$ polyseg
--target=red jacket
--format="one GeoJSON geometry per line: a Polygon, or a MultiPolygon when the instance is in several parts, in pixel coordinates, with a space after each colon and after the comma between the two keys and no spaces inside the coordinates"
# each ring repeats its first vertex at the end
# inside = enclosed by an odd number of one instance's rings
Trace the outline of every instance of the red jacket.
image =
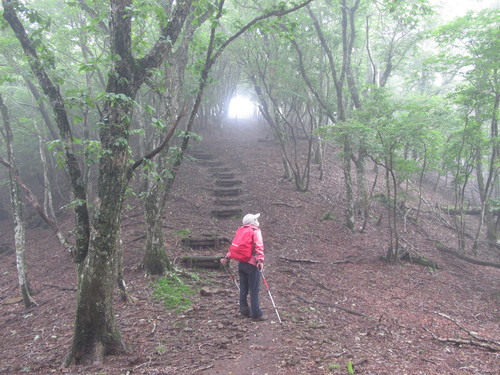
{"type": "MultiPolygon", "coordinates": [[[[254,230],[253,243],[253,257],[247,262],[255,266],[257,266],[258,261],[259,262],[263,263],[265,258],[264,253],[264,247],[262,235],[260,228],[257,226],[249,224],[251,225],[245,225],[245,227],[250,227],[254,230]]],[[[231,257],[229,250],[225,257],[231,259],[231,257]]]]}

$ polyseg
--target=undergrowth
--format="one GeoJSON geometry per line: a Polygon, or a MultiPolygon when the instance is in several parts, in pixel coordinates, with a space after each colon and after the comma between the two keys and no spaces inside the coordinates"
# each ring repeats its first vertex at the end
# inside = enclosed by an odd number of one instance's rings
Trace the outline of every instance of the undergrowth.
{"type": "Polygon", "coordinates": [[[157,280],[153,286],[154,290],[153,295],[156,299],[163,302],[165,309],[174,310],[177,312],[181,312],[186,310],[191,307],[192,303],[191,297],[196,294],[195,289],[184,282],[175,274],[171,274],[157,280]]]}

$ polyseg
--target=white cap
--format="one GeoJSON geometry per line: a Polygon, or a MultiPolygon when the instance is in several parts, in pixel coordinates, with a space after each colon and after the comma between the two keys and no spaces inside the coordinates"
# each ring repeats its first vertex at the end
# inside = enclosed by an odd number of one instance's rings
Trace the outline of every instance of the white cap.
{"type": "Polygon", "coordinates": [[[258,225],[257,219],[260,217],[260,213],[256,213],[258,214],[248,214],[243,217],[242,221],[243,225],[247,225],[251,224],[254,225],[258,225]]]}

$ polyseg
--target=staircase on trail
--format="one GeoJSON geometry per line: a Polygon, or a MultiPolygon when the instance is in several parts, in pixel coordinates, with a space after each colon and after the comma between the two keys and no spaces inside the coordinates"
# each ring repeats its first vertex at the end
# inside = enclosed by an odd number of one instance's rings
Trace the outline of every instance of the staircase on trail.
{"type": "MultiPolygon", "coordinates": [[[[241,187],[243,180],[236,178],[236,173],[222,161],[217,159],[216,155],[200,150],[192,150],[190,154],[200,166],[207,167],[213,178],[213,184],[210,190],[214,197],[213,203],[215,207],[211,212],[212,217],[218,219],[226,219],[238,217],[242,215],[242,210],[241,205],[243,201],[242,197],[243,191],[241,187]]],[[[186,248],[201,252],[201,254],[197,255],[184,256],[182,259],[183,264],[188,267],[197,267],[217,269],[221,268],[220,262],[221,256],[206,255],[207,252],[224,252],[231,240],[227,238],[218,236],[217,234],[205,234],[196,236],[190,235],[181,239],[182,245],[186,248]]]]}

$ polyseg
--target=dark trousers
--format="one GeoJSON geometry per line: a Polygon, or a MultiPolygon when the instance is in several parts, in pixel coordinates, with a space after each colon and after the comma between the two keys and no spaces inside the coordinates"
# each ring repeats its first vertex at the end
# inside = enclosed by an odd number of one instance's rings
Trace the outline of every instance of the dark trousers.
{"type": "Polygon", "coordinates": [[[240,313],[243,315],[250,315],[251,318],[260,318],[263,314],[260,308],[259,301],[260,282],[261,272],[256,266],[248,263],[240,262],[238,266],[238,270],[240,283],[240,313]],[[248,302],[248,296],[250,293],[250,308],[248,302]]]}

